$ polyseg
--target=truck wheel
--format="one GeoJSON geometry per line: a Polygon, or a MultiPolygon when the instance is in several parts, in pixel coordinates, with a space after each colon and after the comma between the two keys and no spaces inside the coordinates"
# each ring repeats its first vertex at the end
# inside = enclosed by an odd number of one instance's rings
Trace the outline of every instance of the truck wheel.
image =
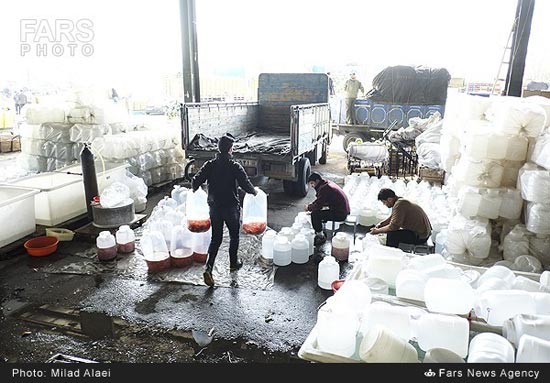
{"type": "Polygon", "coordinates": [[[283,189],[286,195],[291,195],[291,196],[295,194],[295,182],[287,180],[283,180],[283,189]]]}
{"type": "Polygon", "coordinates": [[[359,133],[349,133],[345,135],[343,141],[343,147],[346,152],[347,152],[348,146],[350,143],[356,141],[356,139],[360,139],[364,142],[366,142],[366,138],[363,134],[359,133]]]}
{"type": "Polygon", "coordinates": [[[191,173],[189,172],[195,161],[195,159],[191,159],[186,165],[184,169],[184,178],[189,181],[191,182],[195,174],[196,173],[191,173]]]}
{"type": "Polygon", "coordinates": [[[311,173],[311,167],[309,159],[303,156],[298,162],[298,179],[295,185],[295,193],[297,196],[304,197],[306,196],[309,190],[309,186],[308,179],[311,173]]]}
{"type": "Polygon", "coordinates": [[[320,158],[319,159],[319,164],[321,164],[323,165],[327,163],[328,150],[328,146],[325,142],[322,146],[322,153],[320,158]]]}

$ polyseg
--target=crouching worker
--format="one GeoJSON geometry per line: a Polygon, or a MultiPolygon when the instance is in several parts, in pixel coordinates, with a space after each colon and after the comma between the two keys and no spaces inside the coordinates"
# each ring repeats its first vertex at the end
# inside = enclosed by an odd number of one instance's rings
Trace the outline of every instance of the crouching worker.
{"type": "Polygon", "coordinates": [[[311,203],[305,206],[305,211],[311,212],[311,219],[313,228],[316,233],[314,240],[315,246],[319,246],[326,242],[326,235],[323,231],[323,222],[332,221],[344,221],[350,212],[348,199],[343,190],[335,183],[329,180],[325,180],[319,173],[314,172],[308,177],[308,182],[316,191],[316,199],[311,203]]]}
{"type": "Polygon", "coordinates": [[[422,208],[416,204],[403,198],[397,196],[392,189],[382,188],[378,195],[378,199],[386,206],[392,209],[391,215],[371,229],[370,233],[373,234],[387,233],[387,238],[386,245],[390,247],[398,247],[400,243],[411,244],[416,245],[425,244],[428,238],[431,234],[432,227],[428,217],[422,208]]]}

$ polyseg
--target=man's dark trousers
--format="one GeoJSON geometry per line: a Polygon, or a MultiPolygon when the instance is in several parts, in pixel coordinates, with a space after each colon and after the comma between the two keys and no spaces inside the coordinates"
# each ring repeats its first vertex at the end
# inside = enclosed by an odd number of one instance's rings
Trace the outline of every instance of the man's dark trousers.
{"type": "Polygon", "coordinates": [[[346,213],[336,212],[329,210],[317,210],[311,212],[311,219],[313,228],[315,231],[317,233],[322,231],[322,223],[329,221],[344,221],[348,215],[346,213]]]}
{"type": "Polygon", "coordinates": [[[230,237],[229,255],[230,259],[230,265],[235,265],[237,262],[237,253],[239,244],[240,222],[240,205],[233,205],[235,206],[221,207],[210,207],[210,216],[212,231],[212,237],[208,252],[207,266],[213,268],[218,251],[223,239],[223,224],[225,223],[228,229],[230,237]]]}

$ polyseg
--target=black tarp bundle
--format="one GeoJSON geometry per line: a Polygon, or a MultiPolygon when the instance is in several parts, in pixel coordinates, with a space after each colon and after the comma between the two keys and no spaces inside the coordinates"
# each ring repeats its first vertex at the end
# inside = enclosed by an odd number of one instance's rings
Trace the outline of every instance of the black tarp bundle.
{"type": "MultiPolygon", "coordinates": [[[[235,137],[233,148],[233,153],[253,153],[279,155],[286,155],[290,153],[291,145],[289,136],[261,134],[256,132],[251,132],[243,136],[235,137]]],[[[195,135],[189,144],[188,149],[200,151],[217,151],[218,145],[218,137],[210,137],[200,133],[195,135]]]]}
{"type": "Polygon", "coordinates": [[[439,105],[444,105],[446,101],[448,85],[451,77],[448,71],[444,68],[432,68],[420,66],[415,67],[411,66],[390,66],[381,71],[373,80],[373,88],[367,94],[367,98],[376,101],[389,103],[402,104],[439,105]]]}

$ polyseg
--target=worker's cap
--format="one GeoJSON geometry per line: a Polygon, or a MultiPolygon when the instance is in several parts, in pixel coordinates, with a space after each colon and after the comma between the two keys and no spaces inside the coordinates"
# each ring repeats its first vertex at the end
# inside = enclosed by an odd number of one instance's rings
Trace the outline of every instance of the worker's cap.
{"type": "Polygon", "coordinates": [[[218,150],[222,153],[228,153],[231,148],[232,147],[235,140],[234,140],[233,136],[227,133],[224,136],[220,137],[219,141],[218,142],[218,150]]]}
{"type": "Polygon", "coordinates": [[[351,72],[351,73],[349,74],[353,76],[357,74],[355,72],[351,72]]]}

